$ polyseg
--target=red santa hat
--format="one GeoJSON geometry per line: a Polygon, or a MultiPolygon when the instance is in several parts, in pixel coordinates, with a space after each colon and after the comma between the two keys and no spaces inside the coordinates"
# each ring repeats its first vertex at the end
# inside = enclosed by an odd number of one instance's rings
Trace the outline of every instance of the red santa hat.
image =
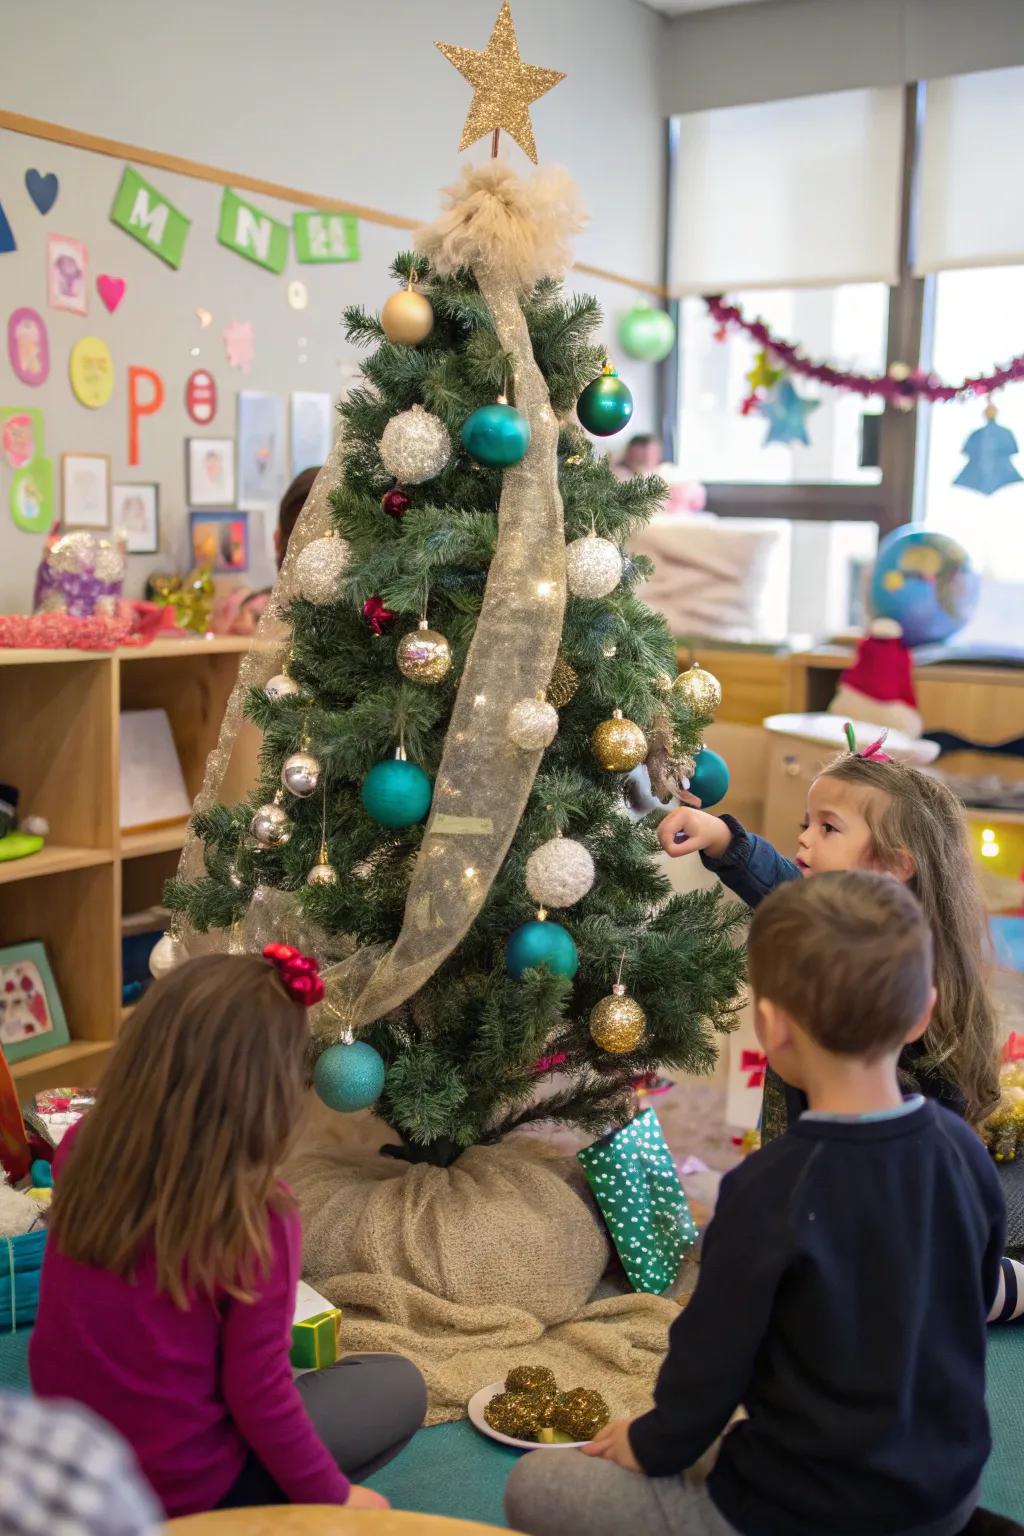
{"type": "Polygon", "coordinates": [[[865,697],[886,703],[900,702],[916,710],[917,703],[912,680],[912,667],[909,651],[902,641],[902,629],[895,620],[880,618],[872,622],[868,634],[858,643],[855,664],[841,674],[841,683],[865,697]]]}

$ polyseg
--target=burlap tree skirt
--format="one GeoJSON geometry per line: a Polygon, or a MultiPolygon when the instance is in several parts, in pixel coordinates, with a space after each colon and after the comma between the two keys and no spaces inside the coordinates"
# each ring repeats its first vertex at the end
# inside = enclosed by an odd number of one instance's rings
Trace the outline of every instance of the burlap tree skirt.
{"type": "Polygon", "coordinates": [[[584,1385],[604,1393],[614,1416],[646,1407],[677,1305],[660,1297],[631,1294],[592,1301],[610,1258],[608,1241],[575,1162],[525,1138],[467,1150],[449,1169],[408,1164],[380,1156],[375,1149],[387,1136],[378,1123],[372,1131],[360,1126],[358,1139],[371,1145],[299,1152],[286,1173],[301,1207],[305,1234],[303,1270],[307,1280],[341,1309],[344,1352],[393,1351],[409,1356],[424,1373],[430,1394],[428,1424],[461,1418],[471,1395],[481,1386],[501,1378],[515,1365],[537,1362],[550,1367],[563,1387],[584,1385]]]}

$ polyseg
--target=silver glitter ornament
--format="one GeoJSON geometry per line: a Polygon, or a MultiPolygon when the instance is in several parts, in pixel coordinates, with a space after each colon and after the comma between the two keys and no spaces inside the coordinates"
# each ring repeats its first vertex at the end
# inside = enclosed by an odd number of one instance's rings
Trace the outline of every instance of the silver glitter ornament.
{"type": "Polygon", "coordinates": [[[350,558],[350,548],[347,541],[334,534],[311,541],[298,555],[295,562],[295,574],[300,597],[316,605],[326,605],[340,601],[339,584],[350,558]]]}
{"type": "Polygon", "coordinates": [[[509,737],[515,745],[525,750],[545,749],[556,737],[559,725],[557,710],[541,695],[533,699],[524,699],[515,704],[509,713],[508,728],[509,737]]]}
{"type": "Polygon", "coordinates": [[[385,470],[403,484],[419,484],[438,475],[450,459],[452,450],[451,439],[442,421],[418,404],[390,419],[384,430],[380,444],[381,459],[385,470]]]}
{"type": "Polygon", "coordinates": [[[171,932],[165,932],[149,954],[149,972],[156,980],[168,973],[188,958],[186,950],[176,935],[171,932]]]}
{"type": "Polygon", "coordinates": [[[264,691],[270,700],[276,702],[283,699],[297,696],[301,691],[299,685],[289,676],[285,672],[271,677],[265,685],[264,691]]]}
{"type": "Polygon", "coordinates": [[[594,884],[595,869],[592,857],[584,845],[572,839],[557,836],[536,848],[527,861],[525,875],[526,888],[531,898],[546,907],[559,908],[571,906],[584,897],[594,884]]]}
{"type": "Polygon", "coordinates": [[[292,831],[292,824],[283,806],[279,802],[279,798],[266,804],[257,809],[250,823],[250,830],[260,847],[267,849],[284,846],[290,839],[292,831]]]}
{"type": "Polygon", "coordinates": [[[590,534],[571,543],[566,547],[566,577],[568,590],[574,596],[594,599],[606,596],[614,590],[621,580],[623,563],[619,549],[608,540],[590,534]]]}
{"type": "Polygon", "coordinates": [[[301,750],[290,755],[284,762],[281,772],[281,781],[284,788],[295,797],[304,798],[314,793],[320,781],[321,767],[320,761],[308,750],[301,750]]]}

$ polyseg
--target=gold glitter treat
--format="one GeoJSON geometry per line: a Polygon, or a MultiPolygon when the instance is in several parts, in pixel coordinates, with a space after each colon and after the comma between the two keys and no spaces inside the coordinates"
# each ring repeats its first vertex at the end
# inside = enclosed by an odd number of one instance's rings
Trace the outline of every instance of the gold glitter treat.
{"type": "Polygon", "coordinates": [[[439,50],[473,87],[474,93],[459,145],[460,152],[485,135],[503,128],[536,165],[538,159],[529,111],[530,105],[566,77],[558,70],[524,64],[520,57],[509,0],[503,0],[487,49],[483,52],[443,42],[435,43],[439,50]]]}
{"type": "Polygon", "coordinates": [[[579,678],[574,668],[559,655],[556,659],[546,694],[547,700],[558,709],[565,707],[575,695],[579,686],[579,678]]]}
{"type": "Polygon", "coordinates": [[[396,662],[401,673],[408,679],[422,683],[433,684],[442,681],[451,668],[452,658],[449,643],[443,635],[430,629],[426,620],[421,620],[416,631],[410,632],[401,639],[397,647],[396,662]]]}
{"type": "Polygon", "coordinates": [[[629,772],[645,760],[647,753],[647,740],[641,728],[632,721],[624,719],[621,710],[615,710],[611,719],[604,721],[597,726],[591,737],[591,748],[600,766],[610,772],[629,772]]]}
{"type": "Polygon", "coordinates": [[[673,692],[685,699],[695,715],[702,716],[711,716],[722,702],[722,689],[718,679],[695,662],[688,670],[677,677],[673,685],[673,692]]]}
{"type": "Polygon", "coordinates": [[[600,1000],[591,1011],[589,1025],[592,1038],[601,1049],[613,1054],[622,1054],[635,1049],[643,1041],[646,1021],[644,1011],[636,1001],[626,995],[625,987],[620,983],[616,983],[612,990],[612,994],[600,1000]]]}
{"type": "Polygon", "coordinates": [[[579,1387],[568,1392],[561,1393],[556,1400],[552,1426],[570,1435],[574,1441],[589,1441],[609,1421],[610,1413],[604,1398],[598,1392],[579,1387]]]}
{"type": "Polygon", "coordinates": [[[506,1391],[510,1393],[534,1393],[557,1394],[557,1384],[554,1374],[549,1368],[533,1365],[528,1365],[515,1368],[508,1373],[505,1383],[506,1391]]]}
{"type": "Polygon", "coordinates": [[[498,1433],[517,1439],[534,1440],[541,1427],[536,1403],[530,1394],[506,1391],[492,1398],[484,1409],[484,1419],[498,1433]]]}

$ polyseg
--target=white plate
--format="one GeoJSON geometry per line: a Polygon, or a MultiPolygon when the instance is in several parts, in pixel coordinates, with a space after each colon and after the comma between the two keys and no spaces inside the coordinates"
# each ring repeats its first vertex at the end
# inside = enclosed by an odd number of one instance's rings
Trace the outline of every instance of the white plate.
{"type": "Polygon", "coordinates": [[[505,1390],[504,1382],[497,1381],[482,1388],[470,1399],[467,1410],[470,1419],[476,1429],[489,1438],[508,1446],[522,1451],[545,1450],[562,1450],[580,1447],[590,1442],[562,1442],[551,1444],[514,1438],[498,1432],[488,1424],[484,1416],[484,1410],[491,1400],[505,1390]]]}

